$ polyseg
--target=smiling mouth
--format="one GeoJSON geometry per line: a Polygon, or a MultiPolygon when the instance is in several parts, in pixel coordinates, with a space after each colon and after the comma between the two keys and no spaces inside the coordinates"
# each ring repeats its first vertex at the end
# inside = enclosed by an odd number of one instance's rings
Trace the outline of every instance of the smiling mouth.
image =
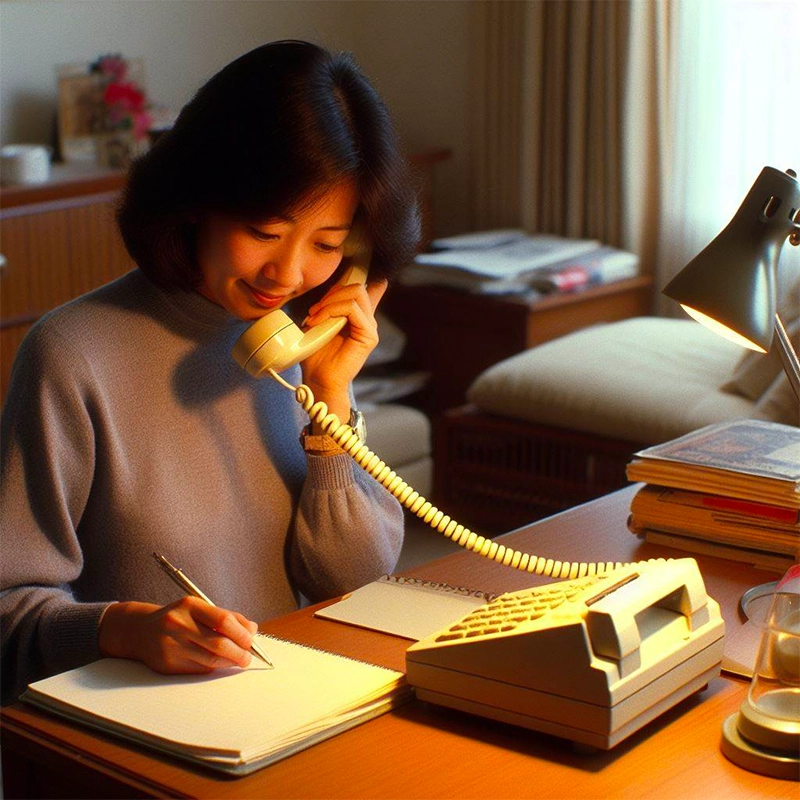
{"type": "Polygon", "coordinates": [[[291,295],[282,295],[278,296],[263,293],[248,284],[245,284],[255,302],[261,307],[271,309],[278,308],[290,299],[291,295]]]}

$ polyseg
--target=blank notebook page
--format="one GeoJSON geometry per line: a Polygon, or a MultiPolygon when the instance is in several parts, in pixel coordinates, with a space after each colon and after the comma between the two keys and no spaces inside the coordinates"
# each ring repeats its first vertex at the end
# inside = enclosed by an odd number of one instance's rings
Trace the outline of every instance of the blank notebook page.
{"type": "Polygon", "coordinates": [[[120,659],[104,659],[31,685],[26,699],[57,709],[59,705],[71,716],[97,724],[107,720],[112,724],[103,726],[121,732],[140,732],[173,750],[176,742],[180,750],[197,756],[248,761],[263,756],[358,716],[364,706],[384,698],[404,681],[401,673],[270,637],[258,637],[276,668],[270,669],[255,657],[247,670],[232,669],[201,676],[158,675],[140,662],[120,659]]]}

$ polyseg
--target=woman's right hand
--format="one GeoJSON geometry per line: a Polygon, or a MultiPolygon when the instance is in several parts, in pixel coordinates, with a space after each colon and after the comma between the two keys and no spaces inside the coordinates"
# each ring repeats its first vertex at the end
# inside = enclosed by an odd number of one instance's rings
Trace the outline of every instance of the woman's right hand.
{"type": "Polygon", "coordinates": [[[238,613],[220,608],[193,597],[186,597],[166,606],[135,602],[116,602],[107,608],[100,624],[99,635],[99,649],[104,656],[126,658],[140,660],[158,673],[204,673],[233,666],[246,667],[251,660],[250,647],[258,625],[238,613]]]}

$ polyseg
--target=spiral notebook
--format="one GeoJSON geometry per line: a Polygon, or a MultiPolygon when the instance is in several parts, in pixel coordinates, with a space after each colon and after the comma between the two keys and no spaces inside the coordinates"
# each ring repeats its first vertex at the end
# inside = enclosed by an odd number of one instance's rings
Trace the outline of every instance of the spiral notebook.
{"type": "Polygon", "coordinates": [[[379,579],[356,590],[340,601],[315,612],[314,616],[392,634],[416,641],[421,640],[497,597],[497,595],[447,584],[400,576],[384,575],[379,579]]]}
{"type": "Polygon", "coordinates": [[[412,696],[402,673],[272,637],[263,637],[264,646],[274,664],[273,670],[254,658],[248,669],[230,669],[203,675],[159,675],[138,661],[109,658],[30,684],[21,699],[58,715],[153,749],[232,774],[245,775],[386,712],[412,696]]]}

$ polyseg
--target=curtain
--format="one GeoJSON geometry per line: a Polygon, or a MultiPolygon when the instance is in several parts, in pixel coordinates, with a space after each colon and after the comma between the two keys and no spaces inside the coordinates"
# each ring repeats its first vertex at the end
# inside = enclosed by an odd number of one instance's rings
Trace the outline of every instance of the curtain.
{"type": "MultiPolygon", "coordinates": [[[[531,231],[597,239],[639,253],[643,271],[654,273],[659,288],[726,225],[764,165],[800,170],[800,105],[796,101],[797,32],[800,28],[800,2],[793,0],[545,0],[527,2],[475,2],[476,93],[472,222],[477,229],[517,224],[531,231]]],[[[674,305],[660,299],[658,311],[671,314],[674,305]]],[[[783,254],[787,260],[800,260],[800,253],[783,254]]]]}
{"type": "MultiPolygon", "coordinates": [[[[674,0],[658,3],[665,10],[662,37],[666,45],[666,69],[656,90],[668,98],[659,125],[659,143],[662,150],[662,172],[660,178],[661,211],[658,220],[656,270],[658,284],[662,286],[726,226],[764,166],[800,171],[800,107],[796,100],[797,39],[800,28],[800,4],[794,0],[674,0]]],[[[780,273],[785,277],[800,268],[800,250],[784,244],[780,273]]],[[[660,294],[658,310],[663,313],[681,313],[660,294]]]]}
{"type": "Polygon", "coordinates": [[[629,3],[576,0],[569,2],[521,2],[499,0],[475,3],[477,39],[476,168],[473,219],[477,228],[509,224],[569,236],[585,236],[620,245],[622,236],[621,184],[623,79],[626,72],[629,3]]]}
{"type": "Polygon", "coordinates": [[[527,105],[525,98],[526,58],[524,42],[524,23],[527,13],[526,2],[490,1],[472,3],[474,37],[473,82],[474,87],[472,168],[471,217],[474,229],[488,229],[519,225],[521,187],[520,158],[525,127],[523,120],[527,105]]]}

